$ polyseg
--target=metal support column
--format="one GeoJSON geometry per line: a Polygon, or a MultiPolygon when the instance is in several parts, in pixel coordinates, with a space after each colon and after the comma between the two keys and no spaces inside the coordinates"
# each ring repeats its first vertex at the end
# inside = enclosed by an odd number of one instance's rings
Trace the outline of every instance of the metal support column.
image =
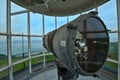
{"type": "Polygon", "coordinates": [[[57,17],[55,15],[55,29],[57,29],[57,17]]]}
{"type": "Polygon", "coordinates": [[[8,58],[9,72],[9,76],[10,80],[13,80],[13,71],[12,58],[12,53],[11,49],[12,51],[11,42],[11,14],[10,16],[11,10],[11,1],[9,0],[7,0],[7,12],[6,10],[7,14],[7,19],[6,17],[7,23],[6,21],[7,25],[7,29],[6,27],[7,31],[7,35],[8,33],[7,38],[7,50],[8,58]]]}
{"type": "Polygon", "coordinates": [[[97,8],[96,6],[95,11],[98,12],[98,7],[97,8]]]}
{"type": "MultiPolygon", "coordinates": [[[[42,29],[43,34],[43,38],[44,38],[45,32],[45,28],[44,19],[44,15],[42,15],[42,27],[43,31],[42,29]]],[[[44,63],[44,68],[46,68],[46,60],[44,47],[43,45],[43,50],[44,58],[43,65],[44,63]]]]}
{"type": "Polygon", "coordinates": [[[29,73],[32,73],[32,70],[31,65],[32,67],[31,60],[31,45],[30,32],[30,12],[27,12],[27,23],[28,29],[27,27],[28,33],[28,50],[29,62],[29,73]]]}
{"type": "MultiPolygon", "coordinates": [[[[25,58],[24,47],[24,37],[22,33],[22,58],[24,59],[25,58]]],[[[23,62],[24,70],[25,68],[25,62],[23,62]]]]}
{"type": "Polygon", "coordinates": [[[67,16],[67,23],[69,23],[69,16],[67,16]]]}
{"type": "MultiPolygon", "coordinates": [[[[98,7],[95,7],[95,11],[98,12],[98,7]]],[[[94,5],[96,6],[97,3],[95,1],[94,5]]]]}
{"type": "Polygon", "coordinates": [[[118,22],[117,21],[118,25],[118,80],[120,80],[120,0],[116,0],[117,6],[117,20],[118,22]]]}

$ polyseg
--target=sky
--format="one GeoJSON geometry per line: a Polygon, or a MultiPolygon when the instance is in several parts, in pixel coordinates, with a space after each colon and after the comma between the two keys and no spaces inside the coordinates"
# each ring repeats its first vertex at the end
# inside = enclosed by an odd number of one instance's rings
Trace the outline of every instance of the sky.
{"type": "MultiPolygon", "coordinates": [[[[116,8],[116,0],[110,0],[110,1],[106,3],[99,7],[98,8],[100,18],[103,20],[106,25],[108,30],[117,30],[117,23],[116,8]]],[[[27,34],[27,14],[19,14],[21,15],[16,15],[11,17],[11,21],[12,33],[19,34],[27,34]]],[[[30,15],[31,15],[30,19],[31,25],[30,23],[31,27],[31,34],[38,35],[42,35],[42,16],[41,14],[33,13],[31,11],[30,15]]],[[[6,6],[5,1],[7,0],[0,0],[0,19],[1,17],[0,24],[0,33],[5,33],[6,31],[6,27],[5,29],[6,23],[6,6]]],[[[46,34],[51,31],[55,29],[55,17],[47,16],[45,16],[45,34],[46,34]]],[[[67,17],[57,17],[57,27],[59,27],[67,22],[67,17]]],[[[22,11],[20,10],[25,10],[25,9],[21,7],[16,5],[17,4],[12,3],[11,10],[11,12],[22,11]]],[[[117,41],[117,35],[115,34],[110,34],[111,38],[110,36],[111,43],[113,41],[117,41]]],[[[78,14],[79,15],[70,16],[69,19],[70,21],[74,19],[80,15],[78,14]]],[[[0,40],[5,40],[5,36],[4,38],[0,36],[0,40]]]]}

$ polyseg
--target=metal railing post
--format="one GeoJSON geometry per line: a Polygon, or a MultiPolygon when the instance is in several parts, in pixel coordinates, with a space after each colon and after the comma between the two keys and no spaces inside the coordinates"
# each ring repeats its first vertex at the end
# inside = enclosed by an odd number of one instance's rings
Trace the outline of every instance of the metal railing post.
{"type": "Polygon", "coordinates": [[[31,45],[30,32],[30,12],[27,12],[27,21],[28,29],[27,27],[28,31],[28,51],[29,63],[29,73],[32,73],[32,70],[31,65],[32,67],[31,60],[31,45]]]}
{"type": "MultiPolygon", "coordinates": [[[[45,28],[44,17],[44,13],[42,16],[42,27],[43,37],[44,39],[45,33],[45,28]]],[[[46,59],[44,45],[43,48],[44,59],[43,63],[45,69],[46,66],[46,59]]]]}
{"type": "Polygon", "coordinates": [[[13,71],[12,58],[12,53],[11,40],[11,14],[10,16],[11,12],[11,1],[9,0],[7,0],[6,4],[7,2],[7,12],[6,10],[7,14],[7,19],[6,17],[7,23],[6,21],[7,25],[7,29],[6,27],[7,31],[7,50],[8,58],[9,72],[9,79],[12,80],[13,80],[13,71]]]}
{"type": "Polygon", "coordinates": [[[55,29],[57,29],[57,17],[55,15],[55,29]]]}
{"type": "Polygon", "coordinates": [[[117,10],[117,18],[118,30],[118,80],[120,80],[120,0],[116,0],[117,10]]]}

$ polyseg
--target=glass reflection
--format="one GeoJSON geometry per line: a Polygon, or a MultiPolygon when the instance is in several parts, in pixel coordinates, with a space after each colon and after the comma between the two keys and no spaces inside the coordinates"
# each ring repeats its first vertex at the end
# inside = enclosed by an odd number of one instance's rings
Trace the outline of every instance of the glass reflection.
{"type": "Polygon", "coordinates": [[[92,17],[93,18],[89,18],[86,20],[86,24],[83,29],[83,34],[81,31],[81,34],[84,39],[85,44],[84,47],[86,49],[81,50],[81,54],[77,56],[77,58],[79,62],[79,64],[82,68],[82,69],[88,73],[93,73],[97,71],[102,67],[107,57],[108,49],[109,42],[108,38],[109,39],[107,31],[105,25],[104,26],[103,22],[96,18],[92,17]]]}
{"type": "Polygon", "coordinates": [[[95,18],[91,18],[87,19],[87,31],[103,31],[104,29],[103,25],[100,21],[95,18]]]}

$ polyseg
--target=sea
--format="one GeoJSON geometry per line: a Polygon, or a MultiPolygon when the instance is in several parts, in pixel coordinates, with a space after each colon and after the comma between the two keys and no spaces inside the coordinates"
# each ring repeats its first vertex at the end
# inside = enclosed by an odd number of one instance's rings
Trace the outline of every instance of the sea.
{"type": "MultiPolygon", "coordinates": [[[[15,56],[20,56],[21,55],[22,56],[24,52],[24,55],[28,55],[28,41],[24,40],[25,41],[19,40],[14,40],[16,41],[12,41],[12,46],[11,44],[12,48],[11,46],[12,50],[11,48],[12,52],[12,55],[15,56]]],[[[40,53],[44,51],[48,51],[43,47],[42,39],[38,40],[31,40],[31,55],[34,55],[40,53]]],[[[109,55],[115,58],[117,58],[118,52],[118,43],[116,42],[111,42],[109,46],[109,55]]],[[[0,54],[7,55],[7,42],[5,41],[0,41],[0,54]]]]}
{"type": "MultiPolygon", "coordinates": [[[[16,41],[12,41],[11,45],[12,43],[11,47],[12,49],[11,48],[12,52],[12,55],[22,55],[24,52],[24,54],[28,54],[28,41],[22,41],[18,40],[16,41]]],[[[31,54],[36,54],[34,53],[43,52],[41,51],[45,50],[43,46],[42,40],[32,40],[31,43],[31,54]]],[[[0,54],[7,55],[7,42],[5,41],[0,41],[0,54]]]]}

